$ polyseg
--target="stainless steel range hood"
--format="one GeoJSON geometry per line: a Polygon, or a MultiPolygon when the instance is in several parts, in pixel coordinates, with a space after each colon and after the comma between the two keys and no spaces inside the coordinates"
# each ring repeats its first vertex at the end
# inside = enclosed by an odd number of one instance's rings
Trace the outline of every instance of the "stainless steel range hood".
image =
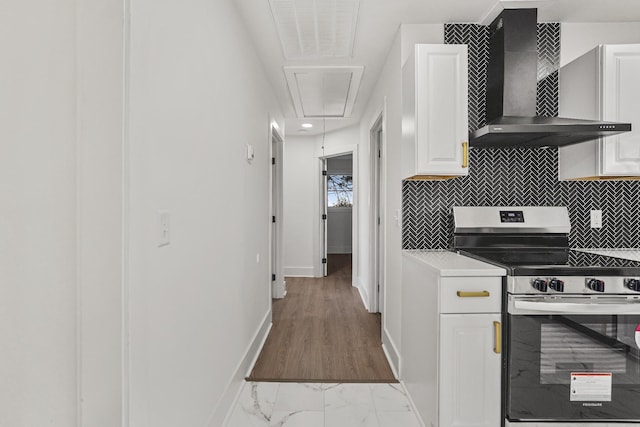
{"type": "Polygon", "coordinates": [[[487,91],[486,104],[487,125],[471,133],[469,141],[472,147],[513,147],[565,146],[631,130],[631,124],[573,119],[556,117],[552,118],[536,116],[537,68],[537,44],[536,40],[537,20],[537,9],[505,9],[490,26],[489,61],[487,71],[487,91]]]}

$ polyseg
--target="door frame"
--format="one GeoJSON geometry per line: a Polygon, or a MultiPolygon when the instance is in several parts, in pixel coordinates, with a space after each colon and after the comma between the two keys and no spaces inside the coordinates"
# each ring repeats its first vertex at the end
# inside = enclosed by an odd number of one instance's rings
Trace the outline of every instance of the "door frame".
{"type": "Polygon", "coordinates": [[[353,166],[353,197],[352,220],[352,286],[358,286],[358,265],[359,243],[358,237],[359,201],[358,191],[359,185],[359,175],[358,146],[355,145],[330,148],[325,148],[323,154],[318,157],[318,176],[316,188],[318,196],[317,201],[318,205],[316,209],[316,241],[317,255],[315,258],[314,265],[315,277],[323,277],[323,271],[322,256],[324,249],[324,243],[323,239],[324,227],[321,211],[324,203],[324,193],[323,186],[324,178],[322,174],[323,163],[328,158],[351,154],[353,166]]]}
{"type": "Polygon", "coordinates": [[[270,280],[271,286],[271,298],[283,298],[286,294],[286,282],[284,278],[283,239],[283,170],[284,134],[278,125],[274,120],[269,120],[269,171],[270,194],[269,201],[269,270],[270,274],[275,274],[276,280],[270,280]],[[272,215],[277,218],[274,224],[271,219],[272,215]],[[275,164],[272,163],[272,159],[275,159],[275,164]]]}
{"type": "Polygon", "coordinates": [[[321,158],[321,177],[322,183],[321,185],[322,189],[320,205],[320,210],[322,230],[321,236],[322,248],[321,252],[322,266],[321,264],[322,272],[322,276],[325,277],[328,275],[328,157],[321,158]]]}
{"type": "Polygon", "coordinates": [[[369,256],[369,312],[379,312],[384,314],[385,286],[386,271],[384,267],[386,263],[386,247],[385,243],[387,210],[386,209],[386,171],[385,164],[387,143],[386,139],[387,129],[386,119],[387,113],[387,101],[385,96],[383,104],[375,113],[369,124],[369,147],[370,151],[369,196],[369,256]],[[376,153],[377,147],[373,147],[377,142],[374,134],[379,127],[381,131],[381,137],[379,142],[381,154],[379,162],[376,153]],[[378,216],[380,220],[380,227],[376,226],[378,216]],[[376,178],[380,189],[375,188],[376,178]],[[379,283],[380,288],[376,289],[379,283]]]}

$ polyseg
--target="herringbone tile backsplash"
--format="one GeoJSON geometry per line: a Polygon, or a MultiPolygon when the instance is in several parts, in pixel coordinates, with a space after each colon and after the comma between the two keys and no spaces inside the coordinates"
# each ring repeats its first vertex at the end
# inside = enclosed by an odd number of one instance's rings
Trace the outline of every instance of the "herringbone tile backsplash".
{"type": "MultiPolygon", "coordinates": [[[[451,247],[453,225],[451,217],[451,207],[458,206],[568,206],[572,225],[570,240],[571,247],[640,247],[640,181],[576,181],[562,182],[557,180],[557,148],[539,148],[483,149],[471,148],[470,153],[470,174],[465,177],[441,181],[404,181],[402,189],[403,201],[403,249],[445,249],[451,247]],[[590,209],[602,209],[604,226],[600,229],[590,229],[590,209]]],[[[469,24],[447,24],[445,28],[445,42],[469,44],[469,126],[472,130],[485,124],[485,96],[488,32],[485,26],[469,24]]],[[[560,25],[553,24],[538,24],[538,76],[537,111],[540,116],[557,116],[558,70],[560,46],[560,25]]]]}

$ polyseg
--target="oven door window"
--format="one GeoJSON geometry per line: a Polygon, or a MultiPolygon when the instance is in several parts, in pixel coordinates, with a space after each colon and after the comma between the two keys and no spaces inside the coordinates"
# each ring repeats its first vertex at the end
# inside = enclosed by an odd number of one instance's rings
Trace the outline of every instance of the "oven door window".
{"type": "Polygon", "coordinates": [[[507,402],[507,417],[511,420],[640,420],[640,343],[636,332],[640,324],[640,315],[510,315],[508,319],[506,392],[507,402]]]}

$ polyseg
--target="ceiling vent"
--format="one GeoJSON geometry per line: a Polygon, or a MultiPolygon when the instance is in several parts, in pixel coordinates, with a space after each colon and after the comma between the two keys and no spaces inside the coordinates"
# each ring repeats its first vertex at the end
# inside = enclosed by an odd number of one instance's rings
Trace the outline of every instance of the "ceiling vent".
{"type": "Polygon", "coordinates": [[[302,118],[334,117],[336,118],[349,117],[352,111],[364,69],[362,66],[310,66],[306,67],[283,67],[297,117],[302,118]]]}
{"type": "Polygon", "coordinates": [[[359,0],[269,0],[270,5],[286,59],[333,57],[352,57],[354,44],[359,5],[359,0]]]}

